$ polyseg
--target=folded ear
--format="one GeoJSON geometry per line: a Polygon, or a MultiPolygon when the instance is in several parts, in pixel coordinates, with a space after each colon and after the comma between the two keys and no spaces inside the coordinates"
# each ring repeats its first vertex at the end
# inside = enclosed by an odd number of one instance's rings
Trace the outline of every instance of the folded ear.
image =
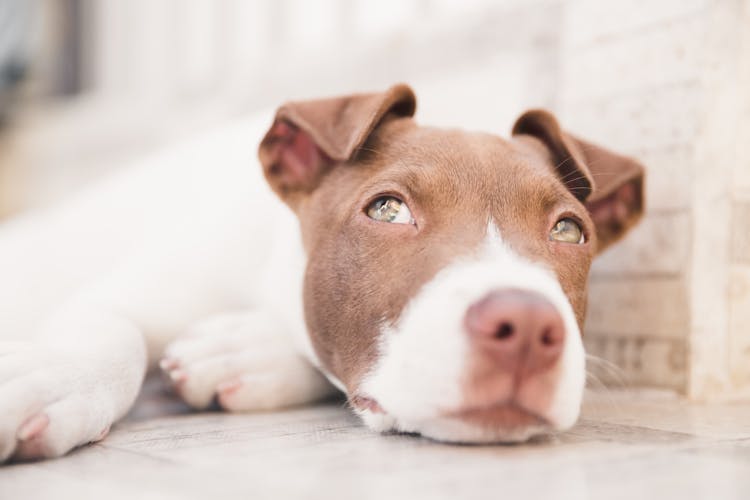
{"type": "Polygon", "coordinates": [[[352,159],[371,133],[387,115],[413,116],[416,106],[416,98],[410,87],[400,84],[380,93],[350,95],[342,97],[286,103],[277,110],[273,124],[261,142],[259,148],[259,157],[267,180],[276,193],[293,208],[301,196],[314,190],[322,177],[333,165],[352,159]]]}
{"type": "Polygon", "coordinates": [[[619,239],[638,222],[644,211],[643,189],[644,179],[644,168],[635,160],[615,153],[577,138],[563,131],[552,114],[543,110],[533,110],[525,113],[517,120],[513,128],[513,135],[526,134],[536,137],[549,149],[557,172],[561,180],[576,198],[583,202],[596,226],[597,238],[597,252],[600,252],[619,239]]]}

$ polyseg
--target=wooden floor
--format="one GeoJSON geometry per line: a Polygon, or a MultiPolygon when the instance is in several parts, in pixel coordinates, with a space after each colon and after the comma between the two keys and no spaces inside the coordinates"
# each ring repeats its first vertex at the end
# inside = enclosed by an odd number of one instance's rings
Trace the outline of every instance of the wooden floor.
{"type": "Polygon", "coordinates": [[[133,412],[102,443],[84,448],[62,459],[0,467],[0,499],[220,499],[231,498],[256,499],[304,498],[319,499],[401,499],[437,498],[556,499],[750,499],[750,404],[702,406],[685,404],[672,396],[654,393],[592,393],[588,397],[580,424],[567,433],[520,446],[450,446],[411,436],[374,434],[363,428],[340,402],[274,413],[231,415],[216,412],[191,414],[152,382],[133,412]]]}

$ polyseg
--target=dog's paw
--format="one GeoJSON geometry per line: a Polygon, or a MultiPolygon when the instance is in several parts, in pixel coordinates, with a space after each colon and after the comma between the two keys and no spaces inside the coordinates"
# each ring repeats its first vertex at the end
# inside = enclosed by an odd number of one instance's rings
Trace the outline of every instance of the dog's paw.
{"type": "Polygon", "coordinates": [[[114,418],[114,406],[102,380],[89,360],[66,353],[45,349],[29,343],[0,343],[0,463],[10,459],[22,460],[57,457],[80,445],[100,440],[106,435],[114,418]]]}
{"type": "Polygon", "coordinates": [[[168,346],[160,365],[180,397],[192,407],[200,409],[207,408],[215,399],[222,408],[232,411],[266,410],[302,404],[319,399],[331,391],[331,387],[321,374],[297,353],[286,335],[278,330],[278,325],[269,317],[261,313],[245,313],[219,316],[198,324],[168,346]]]}

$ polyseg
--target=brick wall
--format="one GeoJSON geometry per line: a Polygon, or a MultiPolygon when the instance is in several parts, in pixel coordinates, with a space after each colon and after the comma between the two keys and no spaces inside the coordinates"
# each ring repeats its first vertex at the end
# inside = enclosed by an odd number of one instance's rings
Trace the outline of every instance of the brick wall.
{"type": "Polygon", "coordinates": [[[729,375],[727,383],[730,389],[746,395],[750,394],[750,89],[750,25],[750,1],[745,0],[742,6],[729,11],[730,23],[740,24],[741,28],[730,43],[739,46],[738,54],[726,56],[731,78],[736,79],[736,87],[732,97],[737,100],[729,106],[733,118],[729,125],[734,129],[729,146],[735,157],[730,160],[732,167],[730,184],[731,200],[730,234],[729,305],[729,340],[728,345],[729,375]]]}

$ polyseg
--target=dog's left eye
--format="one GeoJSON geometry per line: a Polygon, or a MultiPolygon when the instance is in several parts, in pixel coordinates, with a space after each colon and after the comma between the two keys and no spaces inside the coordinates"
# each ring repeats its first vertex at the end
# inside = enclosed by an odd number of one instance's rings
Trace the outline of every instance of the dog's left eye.
{"type": "Polygon", "coordinates": [[[557,222],[550,232],[549,237],[550,240],[568,243],[581,244],[585,242],[584,234],[579,224],[574,220],[570,218],[563,218],[557,222]]]}
{"type": "Polygon", "coordinates": [[[407,205],[402,201],[397,198],[390,196],[383,196],[373,201],[368,207],[366,213],[372,219],[383,222],[402,224],[416,224],[407,205]]]}

